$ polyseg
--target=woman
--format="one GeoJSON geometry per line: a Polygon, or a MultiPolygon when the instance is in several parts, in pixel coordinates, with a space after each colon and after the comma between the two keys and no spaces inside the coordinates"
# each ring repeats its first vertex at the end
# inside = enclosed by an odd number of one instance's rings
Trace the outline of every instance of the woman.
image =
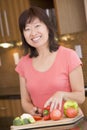
{"type": "Polygon", "coordinates": [[[19,26],[21,34],[23,44],[25,49],[26,55],[21,58],[16,68],[16,70],[20,75],[20,82],[21,100],[24,111],[33,115],[35,115],[36,114],[38,109],[38,114],[40,114],[43,107],[48,107],[46,106],[50,105],[50,111],[51,111],[56,108],[60,109],[61,111],[63,101],[64,101],[69,99],[77,101],[80,105],[85,100],[84,87],[84,83],[82,69],[82,63],[78,57],[74,50],[60,46],[55,41],[55,37],[53,29],[48,17],[43,9],[42,9],[38,7],[31,7],[27,10],[26,10],[20,15],[19,20],[19,26]]]}

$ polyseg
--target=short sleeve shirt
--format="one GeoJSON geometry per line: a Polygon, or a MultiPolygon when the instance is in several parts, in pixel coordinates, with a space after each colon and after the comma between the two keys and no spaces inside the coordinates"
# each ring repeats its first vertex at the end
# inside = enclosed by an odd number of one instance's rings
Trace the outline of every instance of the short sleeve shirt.
{"type": "Polygon", "coordinates": [[[22,76],[26,79],[26,88],[30,95],[32,100],[33,104],[38,107],[43,108],[44,104],[48,98],[49,98],[57,91],[64,91],[68,92],[72,91],[70,84],[69,77],[70,72],[71,72],[82,63],[80,59],[74,50],[61,46],[60,46],[57,52],[57,54],[54,62],[50,68],[46,71],[44,72],[40,72],[34,69],[33,65],[32,64],[32,58],[29,57],[29,55],[23,56],[20,60],[15,70],[22,76]]]}

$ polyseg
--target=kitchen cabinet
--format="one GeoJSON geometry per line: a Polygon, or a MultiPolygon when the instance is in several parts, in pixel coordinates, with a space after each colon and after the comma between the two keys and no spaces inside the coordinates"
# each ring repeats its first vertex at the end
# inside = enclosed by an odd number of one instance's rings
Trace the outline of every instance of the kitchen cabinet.
{"type": "Polygon", "coordinates": [[[87,0],[84,0],[85,11],[86,19],[86,23],[87,21],[87,0]]]}
{"type": "Polygon", "coordinates": [[[75,33],[80,32],[86,30],[87,26],[85,13],[84,2],[83,0],[54,0],[54,5],[56,13],[57,22],[58,28],[58,33],[61,34],[75,33]]]}
{"type": "Polygon", "coordinates": [[[18,24],[18,18],[22,11],[28,8],[29,6],[29,0],[0,0],[0,42],[7,42],[11,41],[10,42],[14,41],[18,41],[20,40],[20,36],[18,24]]]}
{"type": "Polygon", "coordinates": [[[16,52],[19,54],[19,58],[21,57],[22,53],[22,49],[21,49],[17,47],[12,47],[14,48],[10,48],[4,49],[5,48],[0,48],[0,57],[1,61],[0,72],[0,96],[3,95],[15,95],[20,93],[19,78],[17,72],[15,70],[16,64],[15,66],[14,55],[16,52]]]}
{"type": "Polygon", "coordinates": [[[22,111],[21,103],[20,99],[0,99],[0,118],[3,117],[16,117],[21,115],[22,113],[23,115],[23,109],[22,111]]]}

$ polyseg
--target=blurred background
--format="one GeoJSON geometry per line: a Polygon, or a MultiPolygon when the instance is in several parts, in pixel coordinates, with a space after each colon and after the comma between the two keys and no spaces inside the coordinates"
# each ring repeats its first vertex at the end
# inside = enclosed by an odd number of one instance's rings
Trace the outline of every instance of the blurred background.
{"type": "MultiPolygon", "coordinates": [[[[15,68],[17,64],[23,53],[22,45],[18,24],[18,18],[21,13],[22,12],[26,9],[30,7],[31,5],[38,6],[44,9],[49,17],[55,30],[55,38],[60,44],[61,45],[74,49],[77,53],[78,55],[81,59],[83,63],[83,68],[85,87],[84,85],[85,93],[86,97],[87,95],[87,45],[87,0],[37,0],[0,0],[0,129],[3,130],[9,130],[9,127],[12,123],[13,118],[17,116],[20,116],[23,112],[21,105],[20,99],[19,78],[16,72],[15,73],[15,68]]],[[[81,106],[86,117],[87,115],[87,96],[85,101],[81,106]]]]}

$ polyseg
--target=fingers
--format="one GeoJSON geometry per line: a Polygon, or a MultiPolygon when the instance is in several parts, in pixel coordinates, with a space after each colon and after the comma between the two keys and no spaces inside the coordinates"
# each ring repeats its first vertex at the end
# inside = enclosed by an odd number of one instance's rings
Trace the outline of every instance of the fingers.
{"type": "Polygon", "coordinates": [[[48,99],[44,105],[44,108],[51,105],[52,99],[51,97],[49,100],[48,99]]]}
{"type": "Polygon", "coordinates": [[[59,109],[61,112],[62,106],[62,99],[59,103],[59,109]]]}
{"type": "Polygon", "coordinates": [[[55,99],[54,99],[51,104],[50,107],[50,111],[52,111],[54,109],[58,108],[58,101],[55,99]]]}
{"type": "Polygon", "coordinates": [[[61,110],[62,106],[62,100],[58,101],[56,98],[55,100],[53,100],[50,106],[50,111],[54,110],[52,109],[57,109],[61,110]]]}
{"type": "Polygon", "coordinates": [[[57,98],[49,98],[51,99],[47,100],[44,106],[45,107],[49,106],[50,104],[50,111],[54,110],[52,109],[57,109],[61,110],[62,108],[62,100],[64,99],[60,98],[59,99],[57,98]]]}

